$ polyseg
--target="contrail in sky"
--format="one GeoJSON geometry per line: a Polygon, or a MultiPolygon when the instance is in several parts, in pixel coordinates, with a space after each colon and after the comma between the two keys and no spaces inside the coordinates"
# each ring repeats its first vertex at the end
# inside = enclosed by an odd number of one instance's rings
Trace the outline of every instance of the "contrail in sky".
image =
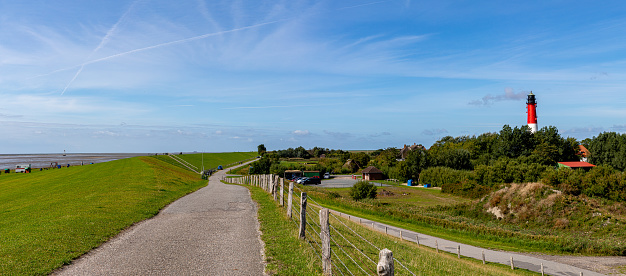
{"type": "MultiPolygon", "coordinates": [[[[184,43],[209,37],[255,28],[267,25],[275,24],[280,22],[292,20],[297,17],[288,18],[261,23],[228,30],[205,34],[183,39],[162,43],[146,47],[136,49],[89,61],[67,68],[60,69],[44,74],[32,77],[35,78],[49,75],[55,73],[68,70],[79,67],[77,72],[61,93],[62,96],[68,88],[83,70],[84,66],[95,63],[126,55],[162,47],[177,44],[184,43]]],[[[119,24],[124,20],[135,5],[142,0],[136,0],[116,23],[112,27],[103,38],[101,42],[94,50],[87,59],[89,59],[96,52],[103,47],[104,44],[108,41],[110,37],[117,29],[119,24]]],[[[387,0],[383,1],[377,1],[335,9],[340,10],[351,9],[369,5],[389,2],[392,0],[387,0]]]]}
{"type": "MultiPolygon", "coordinates": [[[[107,43],[110,38],[117,30],[119,25],[128,15],[133,8],[141,0],[137,0],[131,4],[131,5],[115,24],[109,29],[99,44],[85,60],[88,60],[107,43]]],[[[83,63],[80,67],[72,79],[68,83],[62,91],[61,95],[63,95],[83,70],[86,63],[83,63]]]]}

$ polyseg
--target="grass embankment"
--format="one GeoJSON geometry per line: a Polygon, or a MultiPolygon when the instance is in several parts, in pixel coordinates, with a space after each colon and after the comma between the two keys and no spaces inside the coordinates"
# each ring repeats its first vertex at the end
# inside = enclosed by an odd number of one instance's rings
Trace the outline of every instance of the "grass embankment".
{"type": "MultiPolygon", "coordinates": [[[[373,200],[353,201],[348,194],[348,189],[323,189],[312,187],[304,187],[314,199],[327,207],[349,214],[381,222],[430,235],[480,247],[522,252],[539,252],[551,254],[608,254],[619,255],[609,249],[605,250],[599,247],[589,246],[588,240],[576,241],[574,235],[566,235],[553,229],[526,229],[522,227],[527,224],[508,224],[503,221],[499,221],[489,214],[485,214],[484,210],[472,209],[473,203],[469,200],[441,193],[439,190],[418,188],[400,187],[391,187],[379,188],[378,199],[373,200]],[[392,195],[383,195],[382,190],[389,191],[392,195]]],[[[596,243],[604,243],[599,238],[596,243]]]]}
{"type": "MultiPolygon", "coordinates": [[[[266,271],[273,275],[321,275],[321,262],[318,255],[307,242],[297,238],[298,230],[297,224],[286,216],[286,210],[274,202],[272,196],[261,189],[256,187],[246,186],[250,189],[252,197],[258,204],[259,208],[258,213],[262,234],[261,238],[265,243],[265,252],[267,264],[266,271]]],[[[455,255],[447,253],[436,253],[434,249],[418,246],[414,243],[403,241],[371,230],[340,218],[345,223],[357,233],[380,248],[387,248],[393,251],[394,257],[400,260],[414,273],[432,275],[537,275],[525,270],[511,270],[506,266],[495,264],[484,265],[479,261],[467,258],[458,259],[455,255]]],[[[371,258],[377,262],[378,250],[372,247],[338,222],[336,217],[331,216],[331,225],[344,236],[371,258]]],[[[345,242],[342,242],[339,235],[330,233],[342,246],[344,250],[351,251],[357,262],[363,265],[365,270],[372,275],[376,275],[375,266],[345,242]]],[[[347,257],[344,261],[351,271],[359,275],[362,271],[352,263],[347,257]]],[[[396,263],[395,268],[396,275],[411,275],[396,263]]],[[[334,245],[330,248],[341,257],[341,249],[334,245]]],[[[334,262],[337,266],[342,267],[333,253],[334,262]]],[[[316,214],[311,215],[317,220],[316,214]]],[[[312,247],[318,247],[314,243],[312,247]]]]}
{"type": "Polygon", "coordinates": [[[199,179],[198,175],[150,157],[139,157],[83,166],[77,166],[28,174],[0,175],[0,275],[45,275],[101,244],[132,224],[154,216],[165,206],[175,200],[205,185],[207,181],[199,179]]]}
{"type": "MultiPolygon", "coordinates": [[[[187,162],[195,166],[201,171],[203,164],[205,169],[212,169],[217,168],[220,164],[225,168],[235,165],[240,161],[249,159],[257,157],[257,152],[229,152],[227,153],[200,153],[177,155],[176,156],[181,158],[187,162]]],[[[158,159],[179,167],[184,167],[179,163],[173,160],[170,156],[160,155],[158,156],[154,156],[158,159]]]]}

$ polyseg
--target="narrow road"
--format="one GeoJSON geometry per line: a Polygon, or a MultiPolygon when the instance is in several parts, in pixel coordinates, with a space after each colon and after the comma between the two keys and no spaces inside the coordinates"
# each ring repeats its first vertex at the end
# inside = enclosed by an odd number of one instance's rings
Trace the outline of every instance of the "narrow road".
{"type": "Polygon", "coordinates": [[[262,253],[263,247],[260,237],[256,203],[252,202],[248,189],[240,186],[223,184],[219,181],[225,174],[224,169],[211,176],[207,186],[176,201],[161,211],[157,216],[139,223],[55,273],[52,275],[263,275],[264,269],[262,253]]]}
{"type": "Polygon", "coordinates": [[[420,245],[426,246],[455,254],[460,250],[460,255],[480,260],[484,251],[486,262],[498,263],[510,266],[511,257],[516,268],[521,268],[536,272],[541,272],[541,264],[546,275],[570,276],[577,276],[581,275],[588,276],[599,276],[604,274],[566,264],[517,253],[511,252],[491,250],[447,240],[415,232],[378,222],[342,213],[331,209],[330,211],[336,215],[383,233],[417,243],[418,238],[420,245]]]}

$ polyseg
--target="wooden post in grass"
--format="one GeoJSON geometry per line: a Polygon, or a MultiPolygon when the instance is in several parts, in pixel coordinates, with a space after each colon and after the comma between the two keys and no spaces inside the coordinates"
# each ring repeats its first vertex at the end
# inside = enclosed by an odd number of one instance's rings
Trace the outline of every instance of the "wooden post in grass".
{"type": "Polygon", "coordinates": [[[385,248],[379,252],[379,261],[377,265],[377,272],[378,276],[393,276],[394,274],[394,261],[392,251],[388,250],[390,249],[385,248]]]}
{"type": "Polygon", "coordinates": [[[289,184],[288,197],[287,216],[292,219],[293,195],[294,186],[293,182],[290,182],[289,184]]]}
{"type": "Polygon", "coordinates": [[[512,270],[514,270],[514,263],[512,255],[510,257],[510,265],[512,270]]]}
{"type": "Polygon", "coordinates": [[[306,211],[307,197],[307,193],[303,192],[301,194],[300,215],[299,237],[301,239],[305,239],[306,223],[306,211]]]}
{"type": "Polygon", "coordinates": [[[324,275],[332,275],[331,254],[330,236],[329,217],[329,209],[324,208],[319,211],[320,221],[320,235],[321,243],[322,259],[323,271],[324,275]]]}
{"type": "Polygon", "coordinates": [[[280,178],[280,206],[284,206],[284,182],[282,178],[280,178]]]}
{"type": "Polygon", "coordinates": [[[439,253],[438,244],[437,239],[435,242],[436,250],[436,252],[439,253]]]}
{"type": "Polygon", "coordinates": [[[415,238],[418,246],[420,246],[420,244],[418,234],[416,234],[415,238]]]}
{"type": "Polygon", "coordinates": [[[544,267],[542,262],[541,265],[541,275],[544,276],[544,267]]]}
{"type": "Polygon", "coordinates": [[[458,245],[457,248],[457,256],[460,260],[460,245],[458,245]]]}
{"type": "Polygon", "coordinates": [[[486,263],[485,258],[485,254],[483,249],[482,252],[482,263],[485,264],[486,263]]]}
{"type": "Polygon", "coordinates": [[[278,201],[278,182],[276,177],[274,176],[272,176],[272,186],[274,201],[278,201]]]}

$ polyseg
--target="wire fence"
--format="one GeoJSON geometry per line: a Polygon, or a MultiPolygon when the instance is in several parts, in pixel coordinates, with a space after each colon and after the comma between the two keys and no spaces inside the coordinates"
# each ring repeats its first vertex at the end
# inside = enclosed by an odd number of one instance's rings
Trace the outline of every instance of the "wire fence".
{"type": "Polygon", "coordinates": [[[304,223],[304,233],[299,233],[315,252],[319,259],[320,264],[324,267],[324,244],[322,222],[327,220],[330,234],[329,244],[330,248],[330,262],[327,266],[332,266],[332,274],[337,275],[394,275],[394,266],[396,275],[416,275],[404,265],[397,255],[392,257],[386,264],[383,252],[388,249],[380,249],[384,246],[377,245],[365,237],[362,226],[329,212],[321,216],[328,216],[324,219],[320,216],[323,206],[305,194],[306,193],[290,182],[286,182],[281,178],[275,175],[252,175],[238,178],[228,178],[223,180],[232,183],[256,186],[273,195],[274,199],[287,209],[287,213],[291,215],[290,220],[299,227],[304,223]]]}

